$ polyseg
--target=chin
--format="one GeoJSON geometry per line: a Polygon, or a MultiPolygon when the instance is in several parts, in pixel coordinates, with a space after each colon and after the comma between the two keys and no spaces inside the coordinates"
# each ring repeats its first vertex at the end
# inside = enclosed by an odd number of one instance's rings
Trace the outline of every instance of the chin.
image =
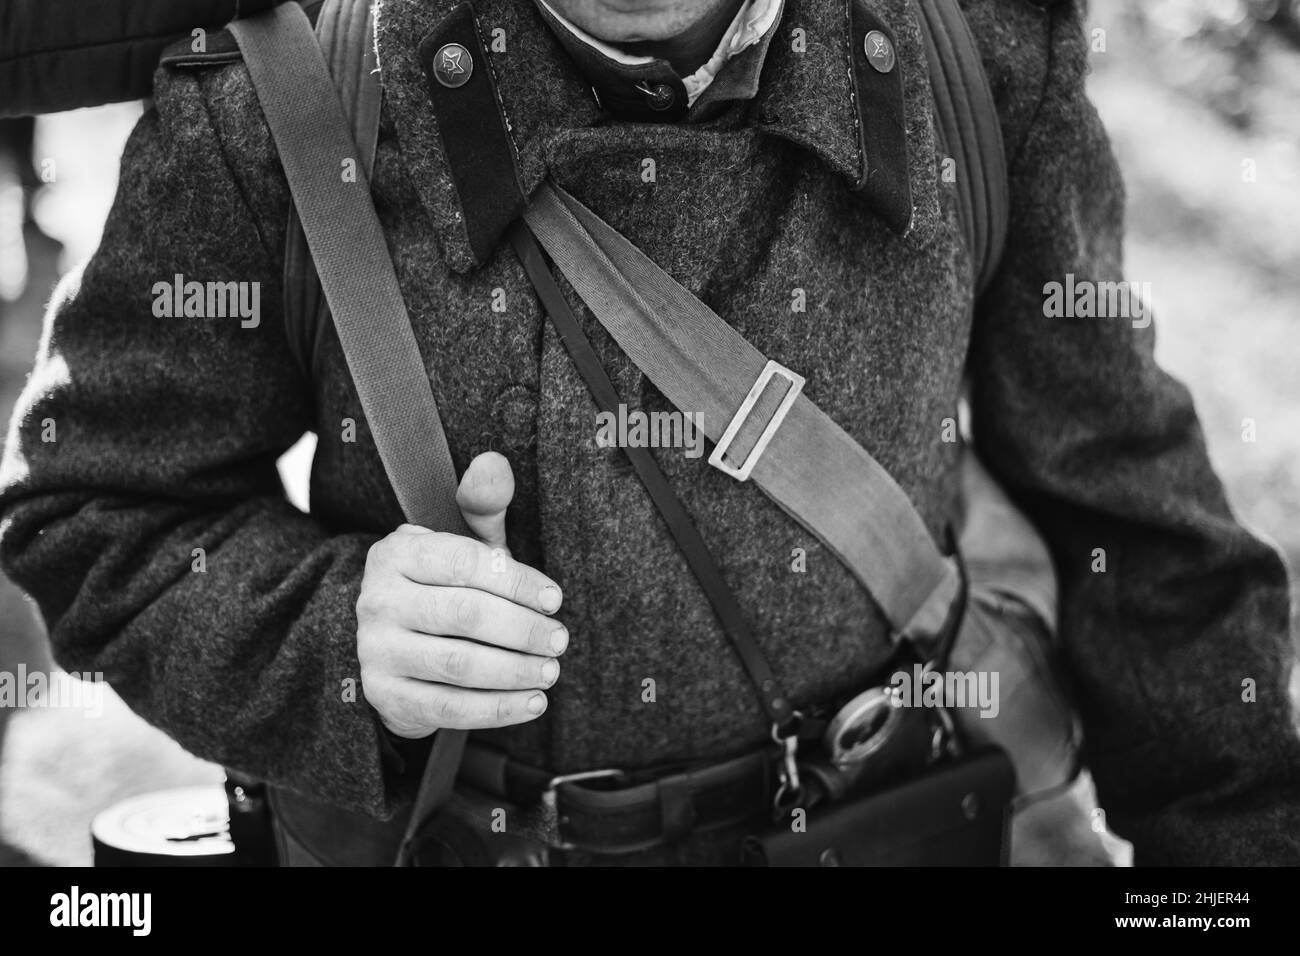
{"type": "Polygon", "coordinates": [[[551,6],[583,30],[600,39],[613,43],[662,40],[679,35],[726,4],[730,0],[548,0],[551,6]]]}

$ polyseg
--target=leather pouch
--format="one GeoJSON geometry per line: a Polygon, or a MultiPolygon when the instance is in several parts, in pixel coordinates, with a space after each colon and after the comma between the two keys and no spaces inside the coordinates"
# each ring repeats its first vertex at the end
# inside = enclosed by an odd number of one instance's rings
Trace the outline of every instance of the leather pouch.
{"type": "Polygon", "coordinates": [[[541,811],[521,808],[467,787],[458,786],[449,799],[421,828],[416,837],[410,865],[424,867],[540,867],[549,865],[548,847],[540,835],[545,825],[541,811]]]}
{"type": "Polygon", "coordinates": [[[742,847],[743,863],[756,866],[1005,866],[1009,851],[1009,808],[1015,789],[1015,774],[1007,754],[999,748],[986,748],[946,762],[900,786],[843,801],[808,812],[803,830],[790,819],[763,835],[747,838],[742,847]]]}

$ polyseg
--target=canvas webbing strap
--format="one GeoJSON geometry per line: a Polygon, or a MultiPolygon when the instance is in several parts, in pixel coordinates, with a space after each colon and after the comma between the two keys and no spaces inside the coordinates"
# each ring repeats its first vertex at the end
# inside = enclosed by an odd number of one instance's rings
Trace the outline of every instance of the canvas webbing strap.
{"type": "MultiPolygon", "coordinates": [[[[370,193],[364,168],[354,184],[340,181],[340,159],[358,154],[353,134],[310,22],[299,6],[290,2],[254,19],[235,21],[231,26],[266,116],[366,419],[392,487],[407,521],[437,530],[469,535],[455,499],[457,478],[426,369],[422,361],[370,193]]],[[[445,730],[437,732],[411,820],[412,829],[449,795],[465,742],[465,732],[445,730]]],[[[366,49],[354,41],[336,46],[335,55],[366,49]]],[[[405,861],[411,830],[398,861],[405,861]]],[[[364,3],[350,2],[350,7],[365,9],[364,3]]]]}
{"type": "MultiPolygon", "coordinates": [[[[960,9],[950,0],[920,0],[921,20],[936,103],[936,118],[941,143],[958,153],[959,175],[959,207],[976,274],[976,290],[982,292],[993,274],[1004,241],[1006,226],[1007,190],[1005,168],[996,112],[974,41],[960,9]]],[[[889,587],[907,574],[905,560],[891,568],[861,561],[872,542],[890,535],[887,507],[870,509],[863,515],[875,521],[885,519],[875,539],[863,539],[855,549],[852,541],[836,543],[840,536],[823,537],[823,532],[812,529],[849,565],[877,599],[899,633],[942,633],[945,629],[939,619],[950,603],[946,595],[960,591],[959,576],[952,562],[939,554],[913,509],[903,493],[864,450],[858,449],[859,455],[840,447],[836,467],[864,467],[865,485],[883,487],[886,498],[901,499],[905,507],[899,526],[907,533],[905,551],[914,547],[926,571],[918,578],[912,575],[912,587],[901,590],[895,600],[882,601],[880,596],[890,594],[889,587]],[[909,615],[908,609],[915,605],[925,610],[909,615]]],[[[748,392],[738,408],[751,413],[736,416],[735,426],[722,435],[708,431],[716,423],[706,418],[706,434],[734,444],[742,458],[754,457],[755,481],[780,503],[780,499],[774,490],[789,482],[797,482],[824,463],[806,460],[792,463],[775,474],[770,456],[766,467],[761,460],[766,455],[753,455],[769,440],[781,447],[776,431],[796,429],[805,418],[814,421],[820,413],[802,395],[791,394],[796,377],[772,363],[763,363],[760,374],[776,386],[757,390],[751,401],[748,392]],[[779,410],[786,418],[783,428],[767,426],[783,424],[771,416],[779,410]]],[[[355,142],[361,146],[362,171],[367,179],[376,136],[378,115],[379,85],[368,60],[371,46],[368,35],[363,43],[357,44],[356,9],[367,6],[362,0],[344,0],[336,6],[352,9],[351,20],[343,19],[338,27],[322,23],[322,42],[329,54],[335,80],[340,84],[344,101],[354,123],[355,142]],[[347,45],[362,51],[365,58],[348,54],[347,45]],[[353,85],[348,78],[358,77],[353,85]]],[[[457,765],[464,740],[464,734],[439,733],[432,760],[426,772],[416,813],[412,817],[412,828],[444,798],[454,775],[445,769],[457,765]]],[[[434,451],[442,450],[453,494],[446,495],[446,502],[453,503],[455,476],[446,452],[445,437],[432,408],[435,431],[434,451]]],[[[273,81],[266,76],[276,56],[282,61],[287,54],[282,47],[271,51],[267,42],[259,52],[265,56],[262,74],[269,91],[273,81]]],[[[316,335],[322,325],[319,321],[326,309],[314,307],[299,312],[307,326],[303,331],[311,332],[310,321],[317,320],[316,335]]],[[[294,194],[299,208],[330,208],[311,205],[320,198],[319,192],[300,196],[296,188],[294,194]]],[[[357,366],[368,368],[364,351],[354,365],[355,351],[344,344],[355,381],[358,377],[357,366]]],[[[301,127],[315,122],[322,127],[342,128],[337,113],[322,124],[299,117],[301,127]]],[[[393,468],[402,469],[400,461],[391,467],[381,445],[381,455],[396,489],[400,485],[393,468]]],[[[718,463],[738,475],[749,470],[720,457],[718,463]]],[[[755,361],[762,363],[762,356],[754,352],[746,356],[746,372],[752,371],[755,361]]],[[[363,399],[363,404],[379,445],[377,421],[363,399]]],[[[428,487],[438,484],[437,468],[424,476],[428,487]]],[[[368,185],[360,183],[370,215],[373,221],[373,207],[369,204],[368,185]]],[[[267,97],[285,96],[284,83],[267,97]]],[[[450,519],[460,525],[459,511],[453,507],[450,519]]],[[[403,499],[409,495],[399,491],[404,511],[414,520],[403,499]]],[[[236,32],[247,60],[252,60],[246,45],[236,32]]],[[[331,168],[330,186],[336,185],[337,168],[331,168]]],[[[417,354],[411,335],[406,354],[417,354]]],[[[320,80],[321,70],[315,70],[317,77],[306,85],[307,90],[320,80]]],[[[331,283],[338,294],[339,275],[333,275],[331,283]]],[[[808,524],[800,514],[783,504],[802,523],[808,524]]],[[[369,338],[383,338],[371,325],[369,338]]],[[[292,262],[303,259],[300,249],[291,256],[292,262]]],[[[286,97],[285,103],[298,103],[302,97],[286,97]]],[[[730,389],[729,401],[736,398],[735,382],[730,389]]],[[[307,336],[312,354],[317,339],[307,336]]],[[[315,363],[307,361],[304,369],[310,374],[315,363]]],[[[326,285],[326,296],[332,304],[330,285],[326,285]]],[[[403,331],[409,335],[409,323],[402,322],[403,331]]],[[[291,338],[295,346],[304,339],[294,338],[290,328],[291,338]]],[[[310,243],[312,255],[318,255],[317,246],[310,243]]],[[[831,449],[843,439],[831,438],[831,449]]],[[[820,508],[807,509],[819,517],[820,508]]],[[[259,83],[259,98],[266,102],[259,83]]],[[[344,150],[331,155],[352,155],[344,150]]],[[[293,58],[301,60],[302,53],[295,53],[293,58]]],[[[283,114],[279,125],[286,129],[283,114]]],[[[387,255],[380,236],[380,249],[387,255]]],[[[878,561],[889,561],[883,553],[878,561]]],[[[438,528],[436,522],[422,522],[438,528]]],[[[284,150],[277,135],[277,146],[284,150]]],[[[850,500],[843,506],[853,507],[850,500]]],[[[406,377],[413,384],[413,376],[406,377]]]]}
{"type": "Polygon", "coordinates": [[[908,497],[884,468],[801,392],[802,378],[762,356],[748,341],[626,239],[570,195],[548,181],[539,188],[525,214],[526,223],[579,296],[630,359],[679,411],[702,416],[702,431],[720,445],[709,461],[741,480],[750,479],[848,565],[875,599],[898,636],[924,643],[941,633],[961,586],[956,562],[943,556],[908,497]]]}
{"type": "MultiPolygon", "coordinates": [[[[941,143],[954,150],[959,169],[957,184],[961,216],[976,273],[976,291],[982,291],[994,273],[1005,239],[1008,199],[1005,163],[996,109],[978,50],[963,13],[953,0],[917,0],[936,107],[936,121],[941,143]]],[[[859,449],[868,462],[868,484],[883,489],[882,502],[889,502],[901,516],[888,520],[888,503],[869,513],[882,531],[877,539],[897,540],[897,531],[904,531],[899,551],[922,561],[920,575],[910,575],[905,566],[872,571],[870,561],[853,560],[870,547],[871,539],[861,539],[859,548],[841,547],[813,528],[867,586],[899,633],[931,631],[937,626],[938,609],[956,589],[954,566],[938,553],[906,495],[871,457],[859,449]],[[913,584],[893,598],[880,598],[905,578],[913,584]],[[931,609],[918,618],[916,608],[923,608],[932,597],[931,609]]],[[[764,421],[780,409],[782,382],[792,382],[782,370],[765,366],[759,372],[768,376],[763,395],[756,397],[747,419],[737,420],[735,434],[721,436],[752,452],[764,421]]],[[[358,76],[359,84],[344,84],[345,99],[359,88],[372,87],[377,100],[379,86],[368,66],[351,71],[335,69],[336,77],[358,76]]],[[[791,432],[811,403],[797,395],[790,397],[791,432]]],[[[805,461],[804,468],[789,468],[785,477],[794,482],[817,463],[805,461]]],[[[789,510],[777,492],[765,487],[771,496],[789,510]]],[[[650,270],[672,280],[647,259],[650,270]]],[[[763,488],[764,467],[755,481],[763,488]]],[[[369,131],[369,144],[373,148],[374,130],[369,131]]],[[[369,36],[363,47],[369,57],[369,36]]],[[[750,359],[762,359],[753,349],[750,359]]]]}
{"type": "Polygon", "coordinates": [[[370,193],[368,179],[359,169],[357,183],[340,181],[340,160],[357,154],[348,122],[309,21],[298,4],[285,4],[255,19],[235,21],[230,27],[239,44],[277,147],[365,416],[398,501],[407,520],[438,530],[468,533],[455,501],[457,479],[425,366],[422,361],[370,193]]]}
{"type": "MultiPolygon", "coordinates": [[[[628,445],[623,449],[718,617],[725,634],[735,650],[778,735],[787,736],[794,731],[795,714],[792,705],[756,639],[748,619],[732,589],[726,583],[704,539],[648,448],[628,445]]],[[[600,410],[616,414],[621,399],[556,281],[535,238],[523,221],[511,228],[510,241],[570,357],[586,383],[600,410]]]]}
{"type": "MultiPolygon", "coordinates": [[[[368,0],[320,0],[303,6],[310,16],[315,12],[316,35],[353,133],[355,154],[340,158],[340,179],[345,175],[347,161],[370,179],[377,144],[382,88],[376,80],[377,65],[368,0]]],[[[289,347],[308,383],[321,380],[322,347],[331,324],[329,310],[295,206],[290,208],[286,234],[284,273],[284,323],[289,347]]]]}

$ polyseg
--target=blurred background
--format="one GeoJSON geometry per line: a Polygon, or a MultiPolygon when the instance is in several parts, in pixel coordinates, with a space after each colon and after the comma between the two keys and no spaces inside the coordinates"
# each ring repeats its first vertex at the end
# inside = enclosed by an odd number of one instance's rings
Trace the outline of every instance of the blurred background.
{"type": "MultiPolygon", "coordinates": [[[[1215,463],[1241,521],[1278,544],[1293,570],[1293,596],[1300,596],[1294,570],[1300,567],[1300,339],[1300,0],[1091,0],[1089,19],[1093,44],[1090,92],[1111,134],[1128,186],[1127,278],[1151,283],[1157,316],[1157,358],[1193,392],[1215,463]],[[1253,420],[1255,441],[1242,440],[1245,420],[1253,420]]],[[[30,156],[15,148],[28,131],[5,125],[0,156],[0,409],[6,417],[28,374],[39,338],[42,308],[59,274],[93,252],[113,197],[120,151],[141,109],[135,104],[53,115],[37,120],[30,156]]],[[[89,826],[92,815],[123,797],[168,786],[221,781],[219,769],[199,761],[133,716],[110,692],[101,717],[70,708],[0,710],[0,863],[89,864],[89,826]]],[[[0,578],[0,671],[51,669],[45,638],[29,601],[0,578]]],[[[304,444],[281,464],[291,496],[302,505],[311,448],[304,444]]]]}

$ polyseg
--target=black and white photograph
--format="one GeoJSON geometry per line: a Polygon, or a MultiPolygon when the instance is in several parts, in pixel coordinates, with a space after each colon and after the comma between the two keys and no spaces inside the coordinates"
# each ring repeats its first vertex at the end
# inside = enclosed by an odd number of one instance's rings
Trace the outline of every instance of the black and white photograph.
{"type": "MultiPolygon", "coordinates": [[[[272,868],[889,868],[886,894],[972,892],[954,868],[996,869],[987,886],[1074,894],[1093,925],[1117,937],[1165,927],[1225,939],[1272,922],[1251,905],[1247,872],[1300,865],[1300,582],[1300,0],[0,0],[0,407],[8,417],[0,469],[0,868],[43,892],[5,923],[164,937],[160,893],[195,879],[219,897],[272,868]]],[[[479,887],[543,894],[570,883],[493,877],[479,887]]]]}

